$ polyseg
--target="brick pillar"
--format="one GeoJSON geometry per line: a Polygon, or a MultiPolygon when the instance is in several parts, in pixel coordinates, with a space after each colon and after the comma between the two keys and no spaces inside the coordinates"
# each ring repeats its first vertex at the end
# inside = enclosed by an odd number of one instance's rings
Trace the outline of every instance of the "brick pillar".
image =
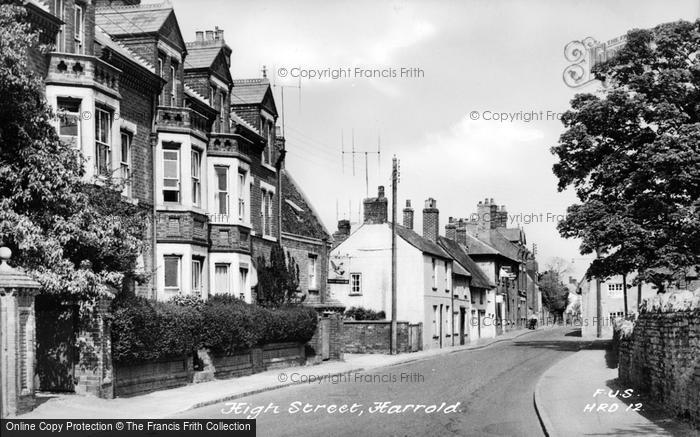
{"type": "Polygon", "coordinates": [[[102,398],[110,399],[114,397],[113,371],[111,348],[111,327],[108,316],[112,297],[100,297],[93,303],[82,303],[80,313],[80,328],[78,344],[79,348],[79,358],[75,371],[77,381],[75,387],[76,393],[93,395],[102,398]]]}

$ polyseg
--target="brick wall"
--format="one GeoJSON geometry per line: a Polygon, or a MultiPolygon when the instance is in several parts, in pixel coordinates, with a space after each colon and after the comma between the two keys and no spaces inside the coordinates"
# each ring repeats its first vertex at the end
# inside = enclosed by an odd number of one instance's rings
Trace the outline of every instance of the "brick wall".
{"type": "Polygon", "coordinates": [[[142,363],[131,365],[115,365],[115,377],[114,392],[115,396],[129,396],[141,394],[159,390],[178,387],[186,385],[192,381],[193,369],[193,360],[190,356],[168,361],[142,363]]]}
{"type": "Polygon", "coordinates": [[[696,427],[700,427],[700,311],[696,310],[692,312],[658,313],[642,313],[635,323],[633,334],[630,338],[621,340],[619,346],[619,365],[618,370],[620,382],[647,393],[670,411],[678,416],[689,420],[696,427]]]}
{"type": "Polygon", "coordinates": [[[79,361],[75,366],[75,392],[81,394],[89,394],[103,398],[114,398],[111,344],[111,328],[109,322],[109,309],[112,299],[104,298],[99,298],[91,308],[85,304],[81,310],[80,330],[79,337],[83,339],[79,344],[79,361]]]}
{"type": "Polygon", "coordinates": [[[318,363],[323,360],[322,354],[322,343],[321,324],[325,323],[329,331],[329,360],[343,360],[344,346],[344,323],[341,314],[335,313],[327,314],[319,318],[319,322],[316,330],[313,336],[306,345],[307,353],[307,357],[311,362],[318,363]]]}
{"type": "MultiPolygon", "coordinates": [[[[386,354],[390,353],[391,347],[391,321],[346,321],[343,322],[343,331],[344,352],[349,353],[381,353],[386,354]]],[[[409,322],[397,322],[397,344],[398,352],[411,352],[411,347],[409,340],[409,322]]]]}
{"type": "Polygon", "coordinates": [[[306,242],[283,234],[282,245],[286,253],[293,257],[299,268],[299,272],[300,290],[305,293],[311,292],[319,295],[323,302],[327,294],[328,259],[330,248],[327,242],[319,240],[316,242],[306,242]],[[316,281],[317,287],[313,290],[309,290],[309,264],[311,254],[316,256],[316,281]]]}

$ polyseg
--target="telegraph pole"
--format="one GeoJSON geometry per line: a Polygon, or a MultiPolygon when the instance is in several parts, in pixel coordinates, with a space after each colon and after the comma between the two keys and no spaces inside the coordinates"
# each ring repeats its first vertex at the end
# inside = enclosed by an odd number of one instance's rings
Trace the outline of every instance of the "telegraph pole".
{"type": "MultiPolygon", "coordinates": [[[[603,309],[602,311],[601,288],[601,282],[599,276],[596,276],[596,294],[597,308],[596,312],[597,322],[597,338],[602,338],[602,317],[603,309]]],[[[596,247],[596,259],[600,259],[600,249],[596,247]]]]}
{"type": "Polygon", "coordinates": [[[398,168],[396,157],[394,155],[392,162],[392,216],[391,229],[392,233],[391,240],[391,258],[392,262],[391,267],[392,274],[391,279],[392,305],[391,310],[391,354],[397,354],[397,256],[396,237],[397,203],[398,168]]]}

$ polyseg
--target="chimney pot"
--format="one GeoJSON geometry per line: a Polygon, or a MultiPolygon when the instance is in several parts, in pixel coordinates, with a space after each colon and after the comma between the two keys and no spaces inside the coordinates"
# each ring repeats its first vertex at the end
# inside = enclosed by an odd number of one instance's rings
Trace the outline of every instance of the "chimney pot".
{"type": "Polygon", "coordinates": [[[406,208],[411,208],[411,200],[408,200],[407,198],[406,203],[406,208]]]}
{"type": "Polygon", "coordinates": [[[492,204],[496,203],[494,201],[494,198],[490,198],[490,203],[492,204]]]}
{"type": "Polygon", "coordinates": [[[196,40],[197,42],[201,42],[204,41],[204,32],[202,31],[196,31],[196,40]]]}
{"type": "Polygon", "coordinates": [[[205,32],[206,36],[206,40],[209,41],[213,40],[214,36],[214,32],[212,30],[208,30],[205,32]]]}
{"type": "Polygon", "coordinates": [[[385,195],[385,190],[384,186],[378,186],[378,198],[383,198],[385,195]]]}

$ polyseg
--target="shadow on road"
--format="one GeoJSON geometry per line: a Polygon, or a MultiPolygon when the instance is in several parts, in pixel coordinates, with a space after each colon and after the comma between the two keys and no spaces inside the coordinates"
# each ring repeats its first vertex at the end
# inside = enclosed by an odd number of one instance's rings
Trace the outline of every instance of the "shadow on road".
{"type": "Polygon", "coordinates": [[[579,343],[575,341],[557,340],[535,340],[531,341],[515,341],[514,344],[515,346],[524,347],[537,348],[561,351],[576,351],[580,350],[579,343]]]}

